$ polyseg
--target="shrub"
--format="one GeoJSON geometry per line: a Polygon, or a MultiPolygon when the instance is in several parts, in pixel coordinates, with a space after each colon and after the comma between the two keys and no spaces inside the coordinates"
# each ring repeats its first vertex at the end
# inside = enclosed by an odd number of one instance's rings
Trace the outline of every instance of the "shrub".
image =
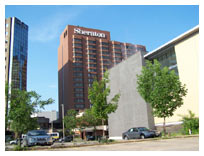
{"type": "Polygon", "coordinates": [[[189,116],[184,116],[182,117],[183,125],[183,133],[185,134],[189,134],[189,129],[191,132],[191,134],[198,134],[199,132],[199,118],[195,117],[195,114],[193,113],[189,110],[189,116]]]}

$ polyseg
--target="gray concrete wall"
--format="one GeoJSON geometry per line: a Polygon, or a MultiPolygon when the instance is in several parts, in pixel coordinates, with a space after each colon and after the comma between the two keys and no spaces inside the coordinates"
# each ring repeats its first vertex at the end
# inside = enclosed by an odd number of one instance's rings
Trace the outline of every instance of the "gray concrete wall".
{"type": "Polygon", "coordinates": [[[136,75],[141,73],[142,65],[144,65],[143,55],[146,54],[142,52],[138,52],[126,60],[117,65],[111,69],[109,70],[110,76],[109,74],[111,92],[109,97],[108,98],[109,101],[115,94],[119,93],[121,94],[117,109],[115,113],[111,113],[108,120],[109,126],[109,136],[110,138],[121,139],[122,137],[122,133],[128,130],[129,128],[142,126],[153,129],[155,128],[154,123],[154,119],[152,115],[152,110],[150,106],[143,99],[139,94],[136,89],[137,85],[136,80],[137,82],[136,75]]]}

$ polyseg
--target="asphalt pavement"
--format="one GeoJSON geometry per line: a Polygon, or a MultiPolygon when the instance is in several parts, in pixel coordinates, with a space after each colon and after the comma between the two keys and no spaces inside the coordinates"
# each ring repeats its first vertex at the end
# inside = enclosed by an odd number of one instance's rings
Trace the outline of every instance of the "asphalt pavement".
{"type": "Polygon", "coordinates": [[[123,142],[114,144],[102,145],[83,146],[81,147],[72,147],[56,148],[44,149],[40,149],[42,150],[51,151],[49,150],[60,151],[199,151],[199,137],[188,137],[184,138],[180,138],[166,139],[150,140],[131,142],[123,142]]]}

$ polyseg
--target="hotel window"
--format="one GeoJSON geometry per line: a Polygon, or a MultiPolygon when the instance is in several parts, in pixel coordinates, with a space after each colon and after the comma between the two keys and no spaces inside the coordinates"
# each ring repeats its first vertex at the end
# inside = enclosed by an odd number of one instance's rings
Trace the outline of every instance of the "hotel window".
{"type": "Polygon", "coordinates": [[[74,81],[78,81],[82,82],[83,79],[81,78],[74,78],[74,81]]]}
{"type": "Polygon", "coordinates": [[[102,47],[102,50],[109,50],[109,48],[107,47],[102,47]]]}
{"type": "Polygon", "coordinates": [[[77,42],[81,42],[82,40],[78,38],[74,38],[74,41],[77,42]]]}
{"type": "Polygon", "coordinates": [[[90,49],[89,52],[90,53],[96,53],[96,50],[94,50],[90,49]]]}
{"type": "Polygon", "coordinates": [[[96,41],[88,40],[88,43],[95,44],[96,44],[96,41]]]}
{"type": "Polygon", "coordinates": [[[83,97],[83,93],[75,93],[74,96],[77,97],[83,97]]]}
{"type": "Polygon", "coordinates": [[[94,64],[89,64],[89,67],[96,67],[98,65],[94,64]]]}
{"type": "Polygon", "coordinates": [[[83,92],[83,88],[74,88],[74,91],[77,92],[83,92]]]}
{"type": "Polygon", "coordinates": [[[83,61],[83,59],[81,58],[75,58],[75,61],[83,61]]]}
{"type": "Polygon", "coordinates": [[[88,82],[92,83],[94,80],[95,79],[90,79],[89,77],[88,82]]]}
{"type": "Polygon", "coordinates": [[[110,45],[106,42],[102,42],[102,45],[105,45],[107,46],[110,45]]]}
{"type": "Polygon", "coordinates": [[[122,61],[122,58],[115,57],[115,60],[118,61],[122,61]]]}
{"type": "Polygon", "coordinates": [[[89,57],[96,58],[96,55],[90,54],[89,57]]]}
{"type": "Polygon", "coordinates": [[[72,66],[83,66],[83,63],[76,62],[72,64],[74,65],[72,66]]]}
{"type": "Polygon", "coordinates": [[[74,43],[73,46],[78,47],[82,47],[82,44],[78,43],[74,43]]]}
{"type": "Polygon", "coordinates": [[[109,55],[110,55],[110,52],[104,51],[102,51],[102,54],[109,55]]]}
{"type": "Polygon", "coordinates": [[[122,46],[119,44],[114,44],[114,47],[116,47],[120,48],[122,46]]]}
{"type": "Polygon", "coordinates": [[[75,108],[78,109],[84,109],[85,105],[83,104],[75,104],[75,108]]]}
{"type": "Polygon", "coordinates": [[[78,72],[74,72],[74,76],[82,77],[83,75],[83,73],[78,72]]]}
{"type": "Polygon", "coordinates": [[[122,54],[120,53],[115,53],[115,57],[116,56],[122,57],[122,54]]]}
{"type": "MultiPolygon", "coordinates": [[[[81,98],[78,98],[74,99],[74,102],[81,103],[85,102],[83,101],[85,100],[81,98]]],[[[79,89],[79,88],[78,87],[78,89],[79,89]]]]}
{"type": "Polygon", "coordinates": [[[94,63],[96,63],[96,59],[89,59],[89,62],[94,63]]]}
{"type": "Polygon", "coordinates": [[[74,53],[74,56],[81,56],[82,57],[83,56],[82,53],[74,53]]]}
{"type": "Polygon", "coordinates": [[[114,49],[114,51],[119,52],[121,52],[121,49],[114,49]]]}
{"type": "Polygon", "coordinates": [[[96,74],[90,73],[88,73],[88,77],[96,77],[96,74]]]}
{"type": "Polygon", "coordinates": [[[108,60],[103,60],[103,63],[108,64],[111,62],[108,60]]]}
{"type": "Polygon", "coordinates": [[[7,52],[7,48],[5,48],[5,52],[7,52]]]}
{"type": "Polygon", "coordinates": [[[88,45],[88,48],[96,48],[96,46],[92,45],[88,45]]]}
{"type": "Polygon", "coordinates": [[[110,57],[108,56],[102,56],[103,59],[110,59],[110,57]]]}
{"type": "Polygon", "coordinates": [[[82,49],[80,48],[75,48],[72,50],[77,51],[82,51],[82,49]]]}
{"type": "Polygon", "coordinates": [[[74,87],[83,87],[83,83],[74,83],[74,87]]]}
{"type": "Polygon", "coordinates": [[[89,72],[97,72],[97,70],[95,69],[88,69],[89,72]]]}
{"type": "Polygon", "coordinates": [[[74,71],[83,71],[83,68],[77,67],[73,68],[74,71]]]}

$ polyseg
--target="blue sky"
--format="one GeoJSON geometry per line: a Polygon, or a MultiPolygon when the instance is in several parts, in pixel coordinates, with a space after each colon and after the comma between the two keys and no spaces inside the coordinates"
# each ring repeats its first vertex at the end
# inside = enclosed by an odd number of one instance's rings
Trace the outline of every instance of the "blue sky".
{"type": "Polygon", "coordinates": [[[24,6],[19,5],[15,6],[9,5],[5,7],[5,14],[6,18],[15,16],[21,20],[29,26],[28,62],[27,91],[34,90],[41,95],[43,99],[51,97],[55,99],[55,103],[44,108],[47,110],[58,110],[58,63],[57,57],[59,41],[59,36],[67,24],[110,31],[112,40],[136,44],[145,45],[147,50],[151,51],[188,30],[199,24],[199,7],[195,5],[184,5],[186,6],[178,5],[179,6],[174,5],[166,6],[162,5],[156,6],[157,5],[149,6],[147,5],[143,6],[139,5],[131,6],[108,6],[104,5],[96,6],[90,6],[86,5],[82,6],[67,5],[61,6],[41,5],[43,6],[23,5],[24,6]]]}

